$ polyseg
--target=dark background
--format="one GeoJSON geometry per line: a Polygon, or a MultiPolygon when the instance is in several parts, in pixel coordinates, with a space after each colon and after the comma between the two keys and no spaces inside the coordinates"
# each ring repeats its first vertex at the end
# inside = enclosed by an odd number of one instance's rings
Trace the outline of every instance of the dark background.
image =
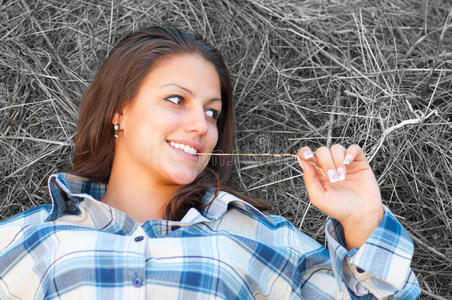
{"type": "MultiPolygon", "coordinates": [[[[422,287],[422,299],[451,299],[452,257],[451,203],[452,179],[451,127],[452,38],[451,1],[418,0],[364,1],[232,1],[78,1],[74,0],[0,1],[0,220],[35,206],[50,202],[47,186],[47,176],[66,169],[70,164],[81,96],[113,45],[129,32],[148,25],[170,26],[201,34],[222,52],[232,74],[237,116],[237,138],[234,153],[294,153],[305,144],[315,149],[324,145],[357,143],[363,148],[379,182],[384,202],[395,214],[412,236],[416,246],[412,266],[422,287]]],[[[237,157],[231,185],[244,193],[267,200],[274,206],[274,213],[283,215],[323,245],[326,216],[309,203],[298,163],[293,158],[237,157]]]]}

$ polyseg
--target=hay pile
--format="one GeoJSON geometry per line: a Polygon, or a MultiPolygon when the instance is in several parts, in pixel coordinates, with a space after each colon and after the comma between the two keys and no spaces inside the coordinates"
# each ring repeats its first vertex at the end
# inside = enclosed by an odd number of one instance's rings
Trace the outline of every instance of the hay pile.
{"type": "MultiPolygon", "coordinates": [[[[50,201],[46,184],[46,176],[69,167],[80,98],[110,49],[125,33],[147,25],[159,24],[201,33],[222,52],[232,74],[238,121],[236,153],[295,153],[303,144],[315,148],[324,145],[357,143],[364,149],[379,182],[384,200],[412,235],[416,246],[413,268],[422,286],[422,298],[452,298],[452,201],[451,117],[452,111],[452,12],[449,1],[407,0],[375,1],[280,1],[270,0],[232,1],[89,1],[22,1],[0,1],[0,204],[1,219],[50,201]]],[[[265,199],[273,204],[275,213],[283,215],[323,244],[323,225],[327,217],[309,204],[298,164],[294,159],[235,157],[236,169],[231,185],[248,194],[265,199]]]]}

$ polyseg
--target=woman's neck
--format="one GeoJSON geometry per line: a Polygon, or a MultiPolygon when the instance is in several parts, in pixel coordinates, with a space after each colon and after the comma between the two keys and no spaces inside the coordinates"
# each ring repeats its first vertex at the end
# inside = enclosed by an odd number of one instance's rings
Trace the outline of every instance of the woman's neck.
{"type": "Polygon", "coordinates": [[[138,222],[142,223],[150,219],[164,219],[165,209],[176,193],[180,186],[174,185],[167,185],[160,181],[146,170],[135,165],[131,162],[126,162],[114,161],[106,192],[101,200],[102,202],[122,211],[138,222]]]}

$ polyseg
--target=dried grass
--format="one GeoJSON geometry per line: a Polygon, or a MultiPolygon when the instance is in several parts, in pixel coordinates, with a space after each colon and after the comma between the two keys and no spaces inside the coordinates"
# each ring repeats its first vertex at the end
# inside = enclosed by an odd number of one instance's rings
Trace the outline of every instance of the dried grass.
{"type": "MultiPolygon", "coordinates": [[[[449,1],[408,0],[374,1],[278,1],[272,0],[224,1],[107,1],[22,0],[0,2],[0,210],[2,219],[30,208],[50,201],[45,180],[47,176],[69,166],[80,98],[110,49],[125,33],[147,25],[160,24],[199,32],[220,49],[232,73],[238,120],[238,132],[235,152],[256,153],[293,153],[304,144],[316,148],[323,145],[358,143],[363,148],[378,179],[384,200],[412,235],[416,248],[412,266],[422,286],[422,298],[447,299],[452,297],[452,204],[451,114],[452,54],[452,12],[449,1]]],[[[271,202],[275,213],[282,215],[324,244],[323,227],[326,216],[309,204],[297,162],[294,158],[238,157],[235,161],[236,169],[231,184],[238,189],[271,202]]]]}

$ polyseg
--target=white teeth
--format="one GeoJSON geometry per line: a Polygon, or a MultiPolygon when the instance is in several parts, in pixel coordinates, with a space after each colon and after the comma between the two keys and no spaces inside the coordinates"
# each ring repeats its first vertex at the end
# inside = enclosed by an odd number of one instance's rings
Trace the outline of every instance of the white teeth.
{"type": "Polygon", "coordinates": [[[188,153],[192,154],[196,154],[197,150],[186,145],[175,143],[172,141],[171,140],[170,145],[178,149],[181,149],[188,153]]]}

